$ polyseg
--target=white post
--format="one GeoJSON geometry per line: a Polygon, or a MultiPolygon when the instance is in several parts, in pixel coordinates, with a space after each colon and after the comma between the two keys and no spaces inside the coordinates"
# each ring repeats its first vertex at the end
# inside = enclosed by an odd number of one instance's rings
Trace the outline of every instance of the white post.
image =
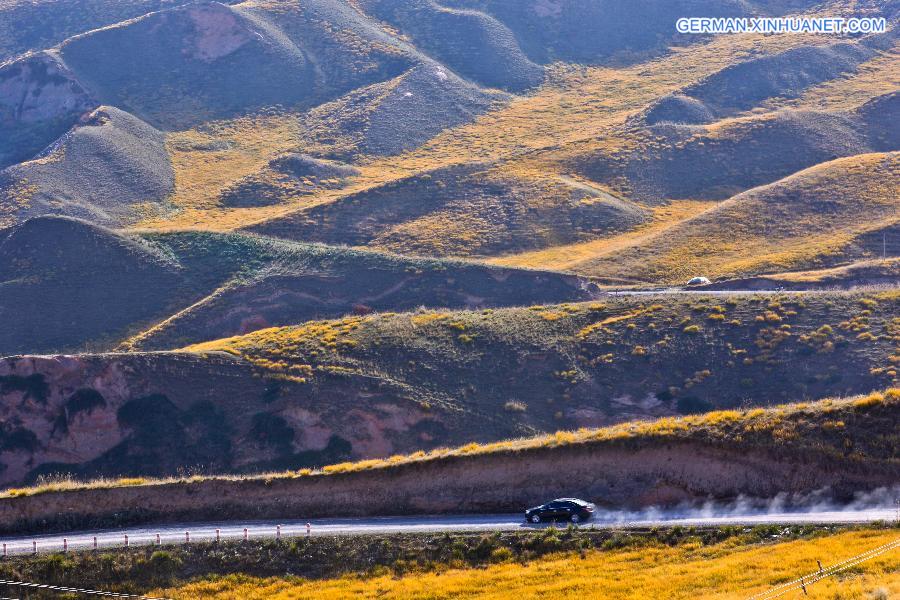
{"type": "Polygon", "coordinates": [[[36,554],[37,552],[37,542],[33,540],[33,553],[36,554]]]}
{"type": "Polygon", "coordinates": [[[129,537],[126,533],[124,536],[125,546],[126,548],[129,547],[129,537]]]}
{"type": "Polygon", "coordinates": [[[311,534],[311,525],[308,521],[306,524],[306,532],[308,538],[311,534]]]}
{"type": "Polygon", "coordinates": [[[186,531],[185,534],[185,543],[188,544],[190,543],[190,536],[188,531],[186,531]]]}
{"type": "Polygon", "coordinates": [[[93,549],[96,550],[98,549],[98,541],[97,536],[93,536],[93,549]]]}
{"type": "Polygon", "coordinates": [[[3,557],[6,558],[8,554],[7,553],[7,544],[5,543],[3,543],[3,557]]]}
{"type": "Polygon", "coordinates": [[[66,553],[68,549],[68,547],[67,538],[63,538],[63,552],[66,553]]]}
{"type": "Polygon", "coordinates": [[[248,540],[248,530],[249,529],[245,528],[243,530],[243,540],[246,541],[248,540]]]}
{"type": "Polygon", "coordinates": [[[161,541],[160,534],[158,533],[156,533],[156,543],[157,545],[161,545],[161,541]]]}
{"type": "Polygon", "coordinates": [[[280,525],[276,525],[276,539],[279,540],[281,539],[281,527],[280,525]]]}

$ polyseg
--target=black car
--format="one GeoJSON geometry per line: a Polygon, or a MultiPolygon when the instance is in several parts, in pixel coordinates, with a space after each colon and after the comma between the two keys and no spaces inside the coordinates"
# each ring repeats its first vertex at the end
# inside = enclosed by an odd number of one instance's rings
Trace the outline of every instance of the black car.
{"type": "Polygon", "coordinates": [[[579,499],[571,498],[560,498],[536,507],[530,508],[525,511],[526,520],[532,523],[539,523],[544,520],[551,520],[555,521],[564,520],[575,523],[589,519],[593,514],[595,508],[594,504],[579,499]]]}

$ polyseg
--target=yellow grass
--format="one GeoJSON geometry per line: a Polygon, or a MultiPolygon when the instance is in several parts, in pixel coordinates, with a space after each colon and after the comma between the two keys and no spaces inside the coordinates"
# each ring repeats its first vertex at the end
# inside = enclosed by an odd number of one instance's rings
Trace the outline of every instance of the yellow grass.
{"type": "Polygon", "coordinates": [[[580,263],[629,247],[637,245],[654,235],[677,223],[698,215],[715,204],[708,201],[677,200],[663,206],[649,207],[652,211],[652,220],[634,230],[591,241],[550,247],[540,250],[490,258],[485,262],[506,266],[563,270],[574,270],[580,263]]]}
{"type": "MultiPolygon", "coordinates": [[[[176,599],[208,598],[212,600],[287,600],[291,599],[326,600],[348,598],[400,598],[429,599],[448,598],[511,599],[522,600],[531,598],[644,600],[651,599],[690,599],[743,600],[750,596],[817,570],[817,560],[826,567],[900,538],[899,531],[853,531],[813,539],[744,547],[734,540],[706,547],[691,542],[674,548],[661,546],[585,553],[583,558],[576,555],[556,555],[524,564],[508,562],[483,568],[453,569],[442,572],[412,574],[398,578],[393,576],[349,577],[319,581],[230,577],[152,593],[176,599]]],[[[809,586],[807,597],[802,592],[787,594],[783,599],[826,600],[894,598],[900,591],[900,549],[865,562],[847,572],[809,586]]]]}
{"type": "Polygon", "coordinates": [[[682,282],[698,274],[720,279],[754,273],[777,272],[817,265],[837,258],[857,236],[893,225],[900,220],[900,207],[895,192],[900,181],[900,153],[874,153],[839,159],[812,167],[771,185],[753,189],[721,203],[699,215],[651,236],[639,244],[575,265],[575,271],[603,277],[634,277],[649,281],[682,282]]]}
{"type": "Polygon", "coordinates": [[[294,146],[299,133],[296,118],[288,116],[251,116],[239,119],[210,123],[195,129],[170,134],[167,139],[167,149],[170,155],[175,173],[175,191],[171,198],[172,202],[180,208],[210,208],[218,205],[217,198],[223,189],[241,178],[252,174],[266,165],[269,160],[294,146]],[[222,145],[221,149],[207,150],[204,145],[222,145]]]}
{"type": "Polygon", "coordinates": [[[790,101],[774,100],[762,105],[767,108],[790,107],[813,110],[851,110],[863,104],[872,98],[891,93],[900,88],[900,43],[896,43],[891,50],[881,53],[876,57],[860,65],[857,72],[848,74],[843,77],[820,84],[809,89],[799,98],[790,101]]]}
{"type": "MultiPolygon", "coordinates": [[[[280,216],[297,208],[333,201],[344,196],[424,171],[471,161],[520,161],[503,169],[518,176],[530,172],[536,180],[558,183],[558,176],[567,174],[562,166],[570,155],[601,148],[609,151],[633,146],[633,140],[616,130],[629,117],[662,95],[689,84],[738,60],[759,53],[775,53],[816,39],[805,35],[779,36],[734,35],[718,37],[707,43],[675,49],[667,56],[623,68],[556,66],[548,82],[533,93],[479,117],[475,122],[442,133],[418,149],[396,157],[364,157],[359,163],[361,174],[344,190],[324,190],[301,201],[287,197],[284,203],[270,207],[229,209],[219,206],[218,196],[228,185],[259,170],[277,154],[289,150],[305,151],[307,141],[318,143],[316,129],[322,123],[308,118],[303,126],[299,115],[257,116],[219,122],[193,130],[170,134],[168,147],[176,173],[176,189],[171,201],[181,210],[169,217],[144,221],[139,227],[166,230],[189,228],[231,230],[280,216]],[[197,151],[194,144],[227,141],[229,148],[215,151],[197,151]]],[[[466,232],[459,232],[457,238],[465,239],[466,232]]]]}

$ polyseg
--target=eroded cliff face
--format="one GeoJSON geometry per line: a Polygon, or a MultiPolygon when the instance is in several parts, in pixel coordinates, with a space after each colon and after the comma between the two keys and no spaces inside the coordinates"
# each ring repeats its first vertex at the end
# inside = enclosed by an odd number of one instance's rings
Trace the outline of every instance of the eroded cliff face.
{"type": "Polygon", "coordinates": [[[82,85],[56,55],[49,52],[40,52],[0,66],[0,126],[5,134],[0,139],[0,169],[17,162],[31,159],[65,132],[85,114],[99,106],[99,102],[82,85]]]}
{"type": "Polygon", "coordinates": [[[55,56],[45,52],[29,56],[7,65],[0,69],[0,123],[33,123],[56,118],[69,114],[81,114],[96,107],[97,103],[68,70],[55,56]]]}
{"type": "Polygon", "coordinates": [[[226,6],[217,2],[187,8],[187,13],[195,29],[195,36],[185,40],[184,52],[199,60],[209,62],[228,55],[238,50],[250,40],[251,32],[241,24],[232,11],[226,6]]]}
{"type": "Polygon", "coordinates": [[[258,377],[250,365],[228,355],[201,356],[175,353],[11,357],[0,361],[0,486],[33,481],[41,475],[71,474],[83,478],[136,475],[164,476],[193,471],[221,473],[319,466],[348,459],[382,457],[448,440],[449,415],[404,399],[382,381],[348,382],[340,372],[325,377],[332,385],[321,387],[258,377]]]}
{"type": "Polygon", "coordinates": [[[117,422],[116,410],[129,395],[129,387],[121,365],[115,362],[93,370],[86,360],[74,357],[26,357],[0,362],[0,417],[3,435],[0,457],[4,467],[0,477],[5,482],[21,480],[37,466],[47,463],[83,463],[103,454],[122,441],[123,433],[117,422]]]}

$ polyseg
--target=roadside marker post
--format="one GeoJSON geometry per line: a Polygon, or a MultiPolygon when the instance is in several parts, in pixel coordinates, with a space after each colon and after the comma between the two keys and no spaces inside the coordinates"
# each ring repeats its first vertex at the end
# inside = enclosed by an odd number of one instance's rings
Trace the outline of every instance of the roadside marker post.
{"type": "Polygon", "coordinates": [[[7,551],[7,544],[5,543],[3,543],[3,557],[5,558],[8,556],[7,551]]]}
{"type": "Polygon", "coordinates": [[[159,533],[156,533],[156,543],[157,545],[161,545],[161,538],[159,533]]]}
{"type": "Polygon", "coordinates": [[[37,554],[37,542],[35,541],[33,541],[33,554],[37,554]]]}
{"type": "Polygon", "coordinates": [[[276,540],[280,541],[281,539],[281,527],[280,525],[276,525],[276,540]]]}
{"type": "Polygon", "coordinates": [[[93,536],[93,549],[96,551],[98,548],[98,541],[97,536],[93,536]]]}
{"type": "Polygon", "coordinates": [[[185,534],[185,544],[189,544],[190,542],[190,535],[188,531],[186,531],[185,534]]]}
{"type": "Polygon", "coordinates": [[[311,525],[308,521],[306,524],[306,532],[308,538],[311,534],[311,525]]]}
{"type": "Polygon", "coordinates": [[[129,546],[129,537],[126,533],[124,536],[125,543],[125,547],[128,548],[129,546]]]}
{"type": "Polygon", "coordinates": [[[68,549],[68,545],[67,538],[63,538],[63,553],[67,553],[68,549]]]}
{"type": "Polygon", "coordinates": [[[220,541],[220,529],[217,528],[215,531],[216,537],[216,543],[219,543],[220,541]]]}
{"type": "Polygon", "coordinates": [[[248,530],[249,529],[245,528],[243,530],[243,539],[245,542],[248,541],[248,530]]]}

